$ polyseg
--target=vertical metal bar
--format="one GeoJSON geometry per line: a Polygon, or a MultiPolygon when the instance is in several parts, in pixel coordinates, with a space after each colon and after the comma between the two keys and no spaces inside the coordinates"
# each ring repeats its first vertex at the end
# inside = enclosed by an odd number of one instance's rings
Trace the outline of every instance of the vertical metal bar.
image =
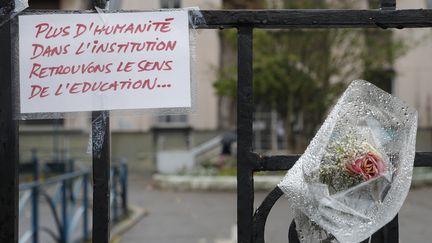
{"type": "Polygon", "coordinates": [[[123,214],[126,214],[128,211],[128,203],[127,199],[128,191],[128,168],[126,163],[125,160],[122,160],[121,164],[122,172],[121,178],[122,194],[122,204],[123,214]]]}
{"type": "MultiPolygon", "coordinates": [[[[39,203],[38,205],[39,199],[38,201],[39,195],[39,187],[33,187],[32,192],[32,229],[33,233],[32,242],[34,243],[38,243],[39,235],[39,226],[38,222],[39,216],[39,203]]],[[[37,182],[38,180],[39,182],[39,165],[36,153],[36,150],[33,150],[32,153],[33,173],[33,181],[37,182]]]]}
{"type": "Polygon", "coordinates": [[[399,241],[399,232],[398,215],[396,215],[394,219],[386,225],[384,229],[384,243],[398,243],[399,241]]]}
{"type": "Polygon", "coordinates": [[[113,222],[117,222],[118,220],[118,203],[117,201],[118,197],[117,190],[119,175],[119,167],[117,166],[113,168],[112,187],[113,205],[112,203],[113,217],[113,222]]]}
{"type": "Polygon", "coordinates": [[[238,237],[239,243],[248,243],[252,242],[252,233],[253,211],[254,196],[252,162],[249,160],[252,149],[252,127],[253,105],[253,101],[252,82],[253,78],[252,69],[252,39],[253,29],[249,26],[243,26],[238,28],[237,42],[238,40],[238,79],[237,98],[238,102],[237,123],[238,132],[237,175],[237,203],[238,237]]]}
{"type": "MultiPolygon", "coordinates": [[[[14,120],[13,116],[14,104],[12,84],[12,58],[11,23],[9,22],[0,27],[0,118],[0,173],[0,242],[9,242],[13,243],[18,242],[18,152],[18,121],[14,120]]],[[[0,3],[7,8],[3,8],[6,14],[14,8],[14,0],[2,0],[0,3]]]]}
{"type": "Polygon", "coordinates": [[[15,6],[15,1],[13,0],[0,0],[0,14],[8,14],[12,11],[14,10],[15,6]]]}
{"type": "Polygon", "coordinates": [[[68,237],[69,239],[68,230],[69,226],[68,221],[69,223],[68,216],[68,212],[67,193],[67,182],[66,180],[62,180],[61,195],[61,203],[62,223],[62,231],[63,231],[61,235],[61,243],[68,243],[68,237]]]}
{"type": "Polygon", "coordinates": [[[89,175],[86,173],[83,177],[83,203],[82,201],[83,207],[83,237],[84,241],[87,241],[89,238],[89,228],[88,209],[89,205],[88,192],[88,179],[89,175]]]}
{"type": "Polygon", "coordinates": [[[109,111],[97,111],[92,113],[92,122],[93,154],[93,228],[92,235],[93,243],[108,243],[110,236],[109,228],[110,222],[110,146],[109,111]],[[96,138],[102,135],[103,137],[100,142],[96,138]],[[99,122],[99,119],[106,119],[103,123],[99,122]],[[101,142],[101,145],[96,143],[101,142]]]}
{"type": "MultiPolygon", "coordinates": [[[[93,159],[93,219],[92,242],[95,243],[108,243],[110,238],[110,233],[109,229],[110,221],[110,136],[109,113],[108,111],[96,111],[92,113],[92,135],[93,141],[92,145],[93,159]],[[95,138],[101,135],[97,133],[103,133],[102,145],[95,144],[95,138]],[[106,119],[106,121],[102,122],[102,127],[98,127],[97,119],[102,119],[106,119]]],[[[93,7],[105,8],[107,4],[107,0],[92,0],[93,7]]]]}

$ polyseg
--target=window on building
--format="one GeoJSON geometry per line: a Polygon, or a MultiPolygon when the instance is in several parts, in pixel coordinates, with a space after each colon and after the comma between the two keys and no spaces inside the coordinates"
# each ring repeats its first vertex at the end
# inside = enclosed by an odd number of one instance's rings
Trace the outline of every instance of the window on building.
{"type": "Polygon", "coordinates": [[[159,124],[184,124],[188,122],[188,118],[187,115],[166,115],[162,116],[159,116],[157,120],[159,124]]]}
{"type": "Polygon", "coordinates": [[[181,6],[180,0],[160,0],[160,4],[161,8],[180,8],[181,6]]]}

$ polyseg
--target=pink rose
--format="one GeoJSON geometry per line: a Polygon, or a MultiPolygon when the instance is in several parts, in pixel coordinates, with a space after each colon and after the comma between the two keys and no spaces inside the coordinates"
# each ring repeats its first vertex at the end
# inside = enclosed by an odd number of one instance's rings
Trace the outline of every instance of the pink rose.
{"type": "Polygon", "coordinates": [[[363,179],[366,181],[379,176],[383,173],[385,169],[385,165],[384,162],[381,157],[377,154],[373,152],[368,152],[368,153],[359,157],[352,163],[347,163],[346,165],[346,169],[350,174],[355,175],[362,175],[363,179]]]}

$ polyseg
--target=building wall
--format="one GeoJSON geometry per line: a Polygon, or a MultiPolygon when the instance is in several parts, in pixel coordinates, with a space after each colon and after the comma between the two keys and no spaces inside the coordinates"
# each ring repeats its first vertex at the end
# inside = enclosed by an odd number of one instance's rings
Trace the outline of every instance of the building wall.
{"type": "MultiPolygon", "coordinates": [[[[197,43],[192,46],[194,51],[193,72],[193,94],[194,105],[191,113],[188,114],[187,125],[193,129],[202,130],[213,130],[217,129],[217,97],[212,86],[216,76],[215,71],[218,68],[220,52],[218,30],[192,30],[191,43],[197,43]]],[[[153,111],[139,110],[141,111],[111,111],[111,127],[112,131],[149,131],[152,127],[158,123],[157,113],[153,111]]],[[[150,0],[146,1],[138,0],[121,0],[119,8],[127,10],[151,10],[160,8],[160,0],[150,0]]],[[[65,127],[69,129],[77,129],[88,130],[89,126],[89,113],[75,114],[66,115],[65,127]]],[[[201,9],[218,9],[221,5],[221,0],[183,0],[180,7],[197,7],[201,9]]],[[[63,0],[61,6],[68,9],[75,9],[82,8],[86,5],[83,1],[63,0]]]]}
{"type": "MultiPolygon", "coordinates": [[[[419,123],[422,128],[432,128],[432,82],[430,82],[432,71],[431,63],[432,51],[432,29],[408,29],[404,30],[395,30],[395,36],[405,39],[409,46],[408,52],[397,60],[395,67],[397,74],[394,84],[394,93],[415,107],[419,110],[419,123]]],[[[216,135],[217,121],[217,99],[212,86],[215,75],[214,71],[219,66],[220,53],[218,31],[214,30],[198,30],[197,38],[194,80],[196,87],[194,91],[195,106],[194,111],[190,114],[188,123],[192,128],[193,145],[199,144],[216,135]]],[[[144,110],[132,112],[111,111],[112,145],[113,161],[124,157],[129,161],[132,171],[147,172],[154,170],[155,145],[152,133],[148,132],[157,122],[156,114],[144,110]]],[[[90,128],[90,113],[76,113],[66,116],[64,124],[67,131],[63,131],[60,135],[60,148],[69,148],[70,157],[86,161],[90,161],[90,155],[86,153],[89,139],[88,132],[90,128]]],[[[22,132],[20,145],[22,160],[30,159],[30,148],[39,147],[41,152],[50,150],[57,141],[54,139],[53,132],[22,132]]],[[[122,0],[121,9],[147,10],[159,8],[160,0],[122,0]]],[[[221,0],[182,0],[182,7],[197,6],[201,9],[218,9],[221,5],[221,0]]],[[[159,141],[167,141],[162,148],[185,148],[184,138],[174,134],[165,133],[159,141]]],[[[426,0],[397,0],[398,8],[426,8],[426,0]]],[[[418,135],[420,150],[430,150],[432,142],[431,129],[418,135]]],[[[64,9],[86,9],[89,1],[62,0],[60,6],[64,9]]],[[[48,159],[53,156],[51,151],[43,155],[48,159]]]]}
{"type": "MultiPolygon", "coordinates": [[[[204,142],[217,135],[217,99],[212,85],[215,79],[215,71],[218,67],[220,54],[218,30],[191,30],[192,36],[191,42],[194,48],[193,75],[193,111],[187,115],[187,123],[178,124],[189,132],[186,137],[173,123],[161,133],[156,133],[152,128],[156,126],[161,127],[158,123],[158,117],[156,112],[147,110],[127,111],[110,111],[110,117],[112,157],[113,164],[121,159],[127,159],[131,172],[143,174],[155,172],[155,160],[157,152],[161,150],[188,149],[204,142]]],[[[86,153],[89,140],[90,122],[91,112],[65,114],[64,129],[56,135],[58,139],[58,147],[69,150],[68,157],[80,160],[88,164],[91,159],[86,153]]],[[[42,157],[47,161],[53,156],[54,137],[50,131],[36,133],[30,131],[22,134],[22,161],[28,160],[30,153],[29,148],[37,147],[40,151],[42,157]],[[40,138],[39,143],[34,143],[40,138]]],[[[119,0],[120,9],[129,10],[151,10],[160,8],[160,0],[119,0]]],[[[220,9],[221,0],[183,0],[180,7],[198,7],[202,9],[220,9]]],[[[88,0],[61,0],[61,9],[88,9],[88,0]]]]}
{"type": "MultiPolygon", "coordinates": [[[[395,30],[395,36],[404,40],[408,45],[408,52],[396,61],[395,68],[397,75],[394,81],[394,94],[400,97],[419,110],[419,126],[424,127],[432,127],[432,89],[430,59],[432,55],[432,31],[428,29],[405,29],[403,30],[395,30]]],[[[199,30],[196,39],[194,70],[194,96],[195,106],[192,113],[188,114],[188,123],[193,129],[204,130],[212,130],[218,128],[217,99],[212,84],[215,79],[215,71],[219,65],[220,51],[218,32],[214,30],[199,30]]],[[[145,110],[134,112],[126,112],[112,111],[111,126],[113,131],[148,131],[157,123],[156,114],[145,110]]],[[[160,0],[122,0],[120,5],[122,9],[147,10],[160,8],[160,0]]],[[[88,130],[89,114],[73,114],[66,117],[65,128],[88,130]]],[[[197,6],[201,9],[218,9],[221,5],[221,0],[182,0],[181,7],[190,7],[197,6]]],[[[397,0],[398,9],[419,8],[426,8],[428,0],[397,0]]],[[[62,0],[61,4],[62,8],[73,9],[85,8],[88,1],[62,0]]]]}
{"type": "MultiPolygon", "coordinates": [[[[432,127],[432,54],[432,31],[429,27],[425,29],[413,29],[395,30],[396,37],[403,39],[408,45],[407,53],[397,60],[395,67],[397,74],[394,85],[394,93],[413,106],[419,111],[419,127],[424,128],[428,128],[432,127]]],[[[397,5],[398,9],[402,9],[427,8],[426,4],[428,0],[398,0],[397,5]]]]}
{"type": "Polygon", "coordinates": [[[60,0],[60,8],[63,9],[69,9],[73,10],[78,9],[87,9],[90,5],[90,1],[80,0],[60,0]]]}

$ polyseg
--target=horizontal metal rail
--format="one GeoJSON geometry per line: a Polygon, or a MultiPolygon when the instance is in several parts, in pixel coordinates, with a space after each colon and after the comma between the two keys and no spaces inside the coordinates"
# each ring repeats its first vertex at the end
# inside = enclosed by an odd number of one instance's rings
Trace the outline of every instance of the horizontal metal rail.
{"type": "Polygon", "coordinates": [[[19,190],[21,191],[25,190],[29,190],[36,187],[41,187],[55,184],[59,183],[63,181],[67,181],[76,178],[86,175],[90,175],[91,170],[84,170],[82,171],[74,172],[59,176],[53,177],[49,179],[42,181],[37,181],[29,183],[24,183],[19,185],[19,190]]]}
{"type": "Polygon", "coordinates": [[[199,28],[219,28],[236,27],[240,25],[246,25],[255,28],[359,28],[357,27],[365,28],[369,27],[374,28],[378,27],[385,28],[405,28],[432,27],[432,10],[426,10],[422,9],[414,10],[312,10],[308,9],[306,10],[226,10],[200,11],[205,21],[197,26],[199,28]]]}
{"type": "MultiPolygon", "coordinates": [[[[317,10],[308,9],[302,10],[213,10],[193,11],[189,12],[193,27],[201,29],[239,28],[238,39],[238,80],[238,132],[239,136],[238,151],[238,235],[240,243],[253,242],[264,242],[263,234],[267,213],[282,192],[277,188],[270,194],[264,205],[254,216],[253,211],[253,171],[273,171],[290,169],[300,155],[263,157],[252,152],[252,116],[253,108],[252,81],[253,77],[252,66],[252,42],[254,28],[273,29],[308,28],[394,28],[398,29],[432,27],[432,10],[419,9],[403,10],[393,10],[395,6],[395,0],[382,0],[381,4],[382,10],[331,10],[327,9],[317,10]]],[[[78,14],[95,13],[95,11],[62,11],[56,10],[50,11],[26,10],[20,15],[41,14],[78,14]]],[[[431,166],[432,153],[416,152],[415,166],[431,166]]],[[[397,236],[397,218],[395,228],[385,235],[397,236]]],[[[0,13],[0,20],[10,16],[0,13]]],[[[142,11],[112,11],[116,12],[144,12],[142,11]]]]}
{"type": "MultiPolygon", "coordinates": [[[[188,12],[194,21],[194,28],[205,29],[235,28],[242,26],[248,26],[254,28],[267,28],[265,29],[278,28],[284,29],[293,28],[385,28],[415,28],[432,27],[432,10],[428,9],[385,10],[353,10],[349,9],[343,10],[325,9],[323,10],[305,9],[299,10],[204,10],[200,11],[194,10],[188,12]]],[[[21,15],[38,14],[81,14],[96,13],[95,11],[87,10],[26,10],[20,13],[21,15]]],[[[111,13],[124,12],[144,12],[140,11],[118,10],[111,13]]],[[[8,15],[0,15],[0,19],[8,18],[8,15]]]]}
{"type": "MultiPolygon", "coordinates": [[[[255,159],[251,159],[251,161],[255,161],[253,171],[276,171],[289,170],[295,163],[299,159],[301,155],[297,155],[275,156],[260,156],[256,154],[253,154],[255,159]]],[[[414,163],[414,167],[432,167],[432,152],[416,152],[414,163]]]]}
{"type": "MultiPolygon", "coordinates": [[[[34,243],[42,242],[39,238],[42,232],[56,242],[65,243],[69,243],[74,238],[72,234],[81,222],[82,234],[78,237],[84,240],[90,240],[89,213],[92,209],[90,202],[91,198],[91,170],[87,169],[50,178],[40,182],[38,179],[38,160],[35,155],[32,160],[34,167],[33,176],[36,181],[19,185],[19,189],[22,194],[19,203],[19,209],[20,215],[28,203],[31,203],[31,217],[30,228],[20,237],[19,242],[24,243],[31,240],[34,243]],[[45,216],[49,215],[51,219],[56,223],[54,229],[43,227],[40,223],[40,201],[45,201],[50,213],[45,216]],[[55,186],[54,192],[47,189],[51,186],[55,186]]],[[[113,182],[110,192],[112,196],[109,209],[113,212],[113,223],[117,223],[128,214],[127,197],[127,164],[121,160],[121,164],[111,166],[111,177],[113,182]]]]}

